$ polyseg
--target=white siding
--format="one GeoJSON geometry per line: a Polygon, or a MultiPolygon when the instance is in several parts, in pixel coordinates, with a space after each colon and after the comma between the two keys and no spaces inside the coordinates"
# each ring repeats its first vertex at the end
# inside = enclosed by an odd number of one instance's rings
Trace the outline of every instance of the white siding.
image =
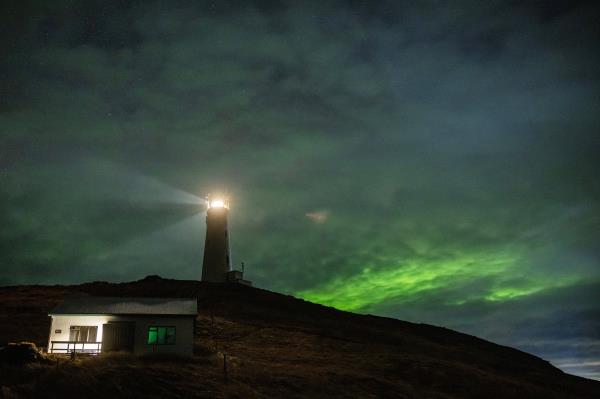
{"type": "MultiPolygon", "coordinates": [[[[194,330],[194,316],[188,316],[181,317],[156,315],[134,316],[90,315],[52,315],[52,319],[48,345],[48,352],[52,347],[52,341],[69,341],[69,336],[70,326],[98,326],[97,341],[102,341],[102,325],[110,321],[135,321],[135,331],[134,354],[153,353],[171,353],[186,356],[192,356],[193,352],[194,330]],[[147,345],[148,331],[149,326],[172,326],[176,328],[176,333],[175,344],[171,345],[147,345]]],[[[62,346],[55,344],[53,348],[58,349],[66,348],[66,344],[62,346]]]]}
{"type": "Polygon", "coordinates": [[[135,345],[134,352],[139,354],[144,353],[172,353],[187,356],[192,356],[193,352],[194,330],[194,317],[180,317],[158,316],[148,316],[144,317],[136,318],[135,341],[135,345]],[[175,344],[171,345],[147,345],[148,329],[151,326],[172,326],[176,328],[176,333],[175,344]]]}
{"type": "MultiPolygon", "coordinates": [[[[103,324],[111,320],[115,320],[115,316],[103,315],[95,315],[91,316],[85,315],[53,315],[52,320],[48,345],[48,351],[50,351],[52,347],[52,341],[69,341],[70,335],[70,326],[98,326],[97,337],[97,341],[102,342],[102,328],[103,324]]],[[[64,349],[68,348],[66,344],[55,344],[54,349],[64,349]]]]}

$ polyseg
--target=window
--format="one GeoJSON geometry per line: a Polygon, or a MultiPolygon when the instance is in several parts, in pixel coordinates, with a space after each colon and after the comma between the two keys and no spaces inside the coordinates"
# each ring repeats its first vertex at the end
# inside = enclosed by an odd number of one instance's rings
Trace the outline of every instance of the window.
{"type": "Polygon", "coordinates": [[[175,344],[176,328],[174,327],[154,326],[150,326],[148,330],[148,336],[147,343],[150,345],[168,345],[175,344]]]}
{"type": "Polygon", "coordinates": [[[70,326],[69,337],[69,341],[84,342],[96,342],[97,335],[97,331],[98,327],[96,326],[70,326]]]}

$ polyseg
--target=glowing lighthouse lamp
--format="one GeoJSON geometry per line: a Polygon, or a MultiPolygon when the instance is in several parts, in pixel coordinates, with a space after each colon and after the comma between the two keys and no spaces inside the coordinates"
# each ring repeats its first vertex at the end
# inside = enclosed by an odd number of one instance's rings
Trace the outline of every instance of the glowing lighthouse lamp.
{"type": "Polygon", "coordinates": [[[229,209],[229,201],[225,199],[217,197],[213,199],[207,198],[208,209],[217,208],[224,208],[229,209]]]}

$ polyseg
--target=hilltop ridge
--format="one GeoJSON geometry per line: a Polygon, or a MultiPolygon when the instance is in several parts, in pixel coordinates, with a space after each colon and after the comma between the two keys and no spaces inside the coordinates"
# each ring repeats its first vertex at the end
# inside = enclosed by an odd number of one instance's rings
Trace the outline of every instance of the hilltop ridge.
{"type": "Polygon", "coordinates": [[[121,397],[143,392],[146,397],[366,397],[507,398],[511,397],[544,398],[600,398],[600,383],[564,373],[544,360],[518,350],[444,328],[370,315],[350,313],[262,289],[240,285],[164,279],[157,276],[150,276],[138,281],[125,283],[96,282],[67,286],[17,286],[0,288],[0,345],[10,342],[29,341],[45,346],[49,325],[47,312],[69,293],[80,292],[101,296],[197,297],[199,312],[196,327],[194,360],[168,359],[149,364],[147,360],[124,356],[80,360],[63,368],[42,367],[19,374],[12,368],[0,378],[0,384],[20,397],[82,394],[82,389],[88,397],[114,396],[121,397]],[[222,354],[229,357],[227,381],[223,381],[222,354]],[[115,384],[101,383],[115,380],[115,384]]]}

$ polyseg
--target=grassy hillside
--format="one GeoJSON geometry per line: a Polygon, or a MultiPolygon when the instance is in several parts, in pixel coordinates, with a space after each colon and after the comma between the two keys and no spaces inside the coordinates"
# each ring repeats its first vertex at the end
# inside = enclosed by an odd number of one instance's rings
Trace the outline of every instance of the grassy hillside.
{"type": "Polygon", "coordinates": [[[93,295],[198,297],[199,310],[193,359],[116,355],[77,359],[24,367],[0,366],[0,384],[5,397],[145,397],[264,398],[329,397],[344,398],[600,398],[600,383],[566,374],[537,357],[447,329],[374,316],[353,314],[314,304],[288,296],[245,286],[209,284],[192,281],[166,280],[150,277],[137,282],[116,284],[91,283],[74,286],[28,286],[0,288],[0,343],[26,340],[45,346],[49,327],[48,311],[69,292],[82,291],[93,295]],[[223,371],[223,354],[228,358],[227,380],[223,371]]]}

